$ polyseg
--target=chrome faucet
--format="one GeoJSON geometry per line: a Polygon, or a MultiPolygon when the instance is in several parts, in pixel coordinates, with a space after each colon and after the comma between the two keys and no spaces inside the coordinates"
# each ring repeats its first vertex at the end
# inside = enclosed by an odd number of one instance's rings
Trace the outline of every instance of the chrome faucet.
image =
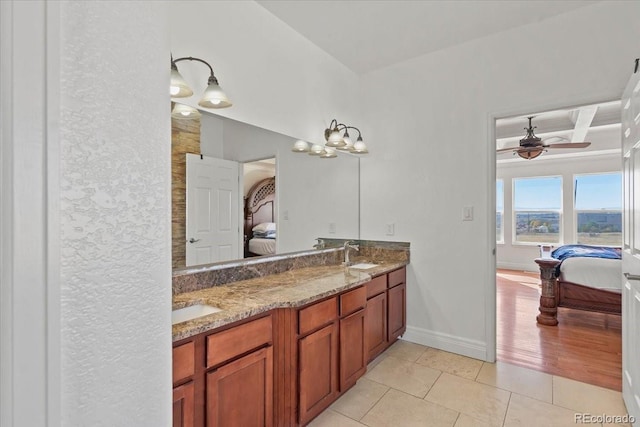
{"type": "Polygon", "coordinates": [[[317,244],[315,244],[314,243],[313,248],[318,249],[324,249],[325,247],[325,243],[323,239],[319,238],[317,238],[317,244]]]}
{"type": "Polygon", "coordinates": [[[355,244],[348,240],[344,242],[344,260],[343,265],[348,267],[351,263],[349,257],[349,249],[354,249],[358,251],[359,251],[359,245],[355,244]]]}

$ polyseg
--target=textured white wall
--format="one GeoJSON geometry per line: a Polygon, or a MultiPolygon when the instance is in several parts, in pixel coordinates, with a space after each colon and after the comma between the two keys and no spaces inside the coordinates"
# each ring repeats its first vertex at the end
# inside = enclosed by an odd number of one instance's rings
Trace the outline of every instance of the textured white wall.
{"type": "MultiPolygon", "coordinates": [[[[234,104],[231,108],[214,111],[219,115],[297,138],[320,143],[323,139],[323,131],[333,118],[357,126],[361,123],[358,115],[360,103],[357,95],[359,80],[354,73],[253,1],[173,1],[170,7],[171,23],[170,34],[173,57],[192,56],[204,59],[212,65],[220,84],[234,104]]],[[[195,107],[204,90],[209,72],[205,65],[184,60],[178,64],[180,72],[193,88],[194,96],[182,100],[195,107]]]]}
{"type": "Polygon", "coordinates": [[[62,422],[62,426],[168,426],[171,419],[171,321],[170,188],[170,109],[167,89],[169,48],[165,8],[162,2],[74,2],[64,2],[61,8],[61,169],[61,224],[62,422]]]}
{"type": "MultiPolygon", "coordinates": [[[[499,164],[496,171],[496,178],[504,180],[504,204],[505,208],[504,227],[505,243],[497,245],[497,267],[505,268],[538,272],[539,268],[534,261],[540,254],[538,245],[512,245],[512,234],[513,223],[511,211],[512,207],[512,179],[522,177],[551,176],[562,176],[563,216],[562,238],[565,244],[575,243],[574,236],[575,223],[573,207],[573,176],[578,174],[614,172],[621,172],[621,153],[616,153],[597,157],[552,159],[546,160],[499,164]]],[[[614,130],[616,137],[620,142],[620,129],[614,130]]]]}
{"type": "Polygon", "coordinates": [[[361,237],[367,239],[390,239],[385,234],[385,223],[396,222],[395,239],[411,241],[411,263],[408,273],[408,337],[435,346],[479,357],[487,356],[487,337],[493,334],[488,309],[496,296],[488,294],[493,278],[491,251],[495,244],[495,233],[490,224],[496,208],[492,199],[494,151],[490,118],[618,98],[632,70],[632,62],[638,53],[640,2],[602,2],[553,18],[420,57],[364,76],[361,97],[371,155],[361,161],[361,237]],[[463,206],[474,206],[475,219],[466,223],[461,220],[463,206]]]}

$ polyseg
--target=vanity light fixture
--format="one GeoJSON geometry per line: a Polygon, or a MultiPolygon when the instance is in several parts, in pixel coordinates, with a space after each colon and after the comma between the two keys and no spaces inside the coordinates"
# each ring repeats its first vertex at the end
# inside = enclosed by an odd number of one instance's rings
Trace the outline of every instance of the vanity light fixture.
{"type": "Polygon", "coordinates": [[[187,105],[178,103],[176,102],[171,114],[172,118],[179,119],[193,119],[201,117],[201,113],[197,109],[187,105]]]}
{"type": "Polygon", "coordinates": [[[194,94],[193,92],[179,72],[177,68],[177,62],[188,60],[200,62],[206,65],[210,71],[210,75],[208,79],[208,86],[202,98],[198,103],[201,107],[208,108],[225,108],[233,105],[221,88],[210,64],[200,58],[190,57],[183,57],[175,59],[171,58],[171,74],[170,93],[172,98],[188,97],[194,94]]]}
{"type": "Polygon", "coordinates": [[[324,135],[326,142],[324,146],[317,144],[313,144],[309,148],[309,144],[298,139],[292,148],[292,151],[300,153],[306,152],[310,155],[319,156],[322,158],[332,158],[337,157],[336,150],[347,152],[354,154],[367,154],[368,150],[364,142],[360,131],[358,128],[340,123],[333,119],[328,128],[324,130],[324,135]],[[352,141],[348,132],[349,128],[358,132],[358,136],[355,143],[352,141]]]}

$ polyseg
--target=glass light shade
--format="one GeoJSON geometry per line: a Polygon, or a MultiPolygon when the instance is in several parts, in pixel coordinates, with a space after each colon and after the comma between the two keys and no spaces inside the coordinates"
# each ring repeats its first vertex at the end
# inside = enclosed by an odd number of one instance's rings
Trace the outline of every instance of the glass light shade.
{"type": "Polygon", "coordinates": [[[326,144],[324,144],[328,147],[342,147],[346,146],[346,144],[343,138],[340,134],[338,130],[334,130],[330,134],[326,144]]]}
{"type": "Polygon", "coordinates": [[[175,98],[188,97],[194,94],[193,92],[186,82],[177,70],[178,69],[172,69],[171,72],[170,89],[170,93],[171,97],[175,98]]]}
{"type": "Polygon", "coordinates": [[[193,119],[201,117],[201,113],[196,109],[187,105],[176,103],[173,109],[171,114],[172,118],[181,119],[193,119]]]}
{"type": "Polygon", "coordinates": [[[325,148],[325,147],[319,144],[313,144],[308,154],[311,155],[318,156],[322,155],[326,153],[325,148]]]}
{"type": "Polygon", "coordinates": [[[297,140],[294,144],[292,148],[293,153],[294,152],[298,152],[300,153],[309,152],[309,144],[306,142],[301,140],[297,140]]]}
{"type": "Polygon", "coordinates": [[[325,153],[320,155],[320,158],[333,158],[337,157],[337,153],[336,153],[335,149],[328,147],[325,148],[325,153]]]}
{"type": "Polygon", "coordinates": [[[353,148],[354,144],[353,142],[348,135],[343,137],[343,141],[345,142],[345,145],[340,147],[335,147],[339,150],[346,151],[351,151],[353,148]]]}
{"type": "Polygon", "coordinates": [[[543,146],[538,148],[530,149],[517,150],[518,157],[519,156],[524,159],[529,160],[533,159],[541,155],[544,150],[543,146]]]}
{"type": "Polygon", "coordinates": [[[207,88],[202,99],[197,104],[205,108],[224,108],[232,106],[232,104],[226,95],[218,84],[212,83],[207,88]]]}
{"type": "Polygon", "coordinates": [[[364,154],[368,153],[368,149],[367,149],[366,145],[360,137],[355,143],[352,148],[351,152],[357,154],[364,154]]]}

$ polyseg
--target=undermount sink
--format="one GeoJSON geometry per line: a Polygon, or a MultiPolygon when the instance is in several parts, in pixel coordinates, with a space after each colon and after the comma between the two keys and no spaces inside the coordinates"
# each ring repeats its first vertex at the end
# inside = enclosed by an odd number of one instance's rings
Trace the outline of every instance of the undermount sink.
{"type": "Polygon", "coordinates": [[[378,266],[378,264],[368,263],[360,263],[350,266],[350,268],[359,269],[364,269],[362,270],[373,268],[378,266]]]}
{"type": "Polygon", "coordinates": [[[222,311],[221,309],[213,306],[202,304],[197,304],[189,306],[183,308],[172,311],[172,325],[173,325],[191,320],[204,316],[218,312],[222,311]]]}

